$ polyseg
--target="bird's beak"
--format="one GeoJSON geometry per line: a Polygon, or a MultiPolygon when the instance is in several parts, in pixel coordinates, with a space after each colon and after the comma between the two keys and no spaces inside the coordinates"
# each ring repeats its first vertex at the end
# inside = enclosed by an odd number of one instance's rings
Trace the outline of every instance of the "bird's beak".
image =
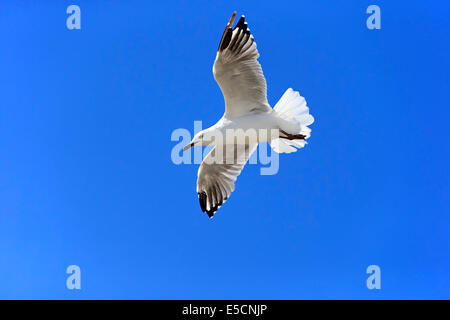
{"type": "Polygon", "coordinates": [[[183,152],[184,152],[194,146],[194,143],[190,143],[184,147],[183,148],[183,152]]]}

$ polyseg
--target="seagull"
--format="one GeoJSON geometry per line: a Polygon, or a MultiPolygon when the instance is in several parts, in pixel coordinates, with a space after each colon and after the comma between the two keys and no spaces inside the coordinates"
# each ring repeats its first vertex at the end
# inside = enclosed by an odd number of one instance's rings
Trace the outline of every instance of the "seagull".
{"type": "Polygon", "coordinates": [[[223,94],[225,102],[225,112],[221,119],[214,125],[197,133],[188,145],[183,148],[183,152],[194,146],[214,146],[198,169],[197,192],[201,208],[211,219],[235,189],[235,181],[246,163],[257,147],[259,142],[268,142],[276,153],[290,153],[305,146],[306,140],[310,137],[311,129],[307,127],[314,122],[313,116],[309,114],[309,109],[304,98],[290,88],[285,92],[273,109],[268,103],[266,81],[258,60],[259,55],[256,44],[243,14],[233,29],[232,27],[236,14],[234,11],[221,38],[213,68],[213,75],[223,94]],[[242,135],[250,130],[254,130],[257,134],[251,139],[242,135]],[[271,130],[271,134],[260,134],[265,131],[271,130]]]}

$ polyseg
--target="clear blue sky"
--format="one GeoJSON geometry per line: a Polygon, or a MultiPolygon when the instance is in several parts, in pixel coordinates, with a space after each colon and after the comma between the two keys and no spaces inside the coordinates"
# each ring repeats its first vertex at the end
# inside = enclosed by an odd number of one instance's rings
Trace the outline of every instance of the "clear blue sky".
{"type": "Polygon", "coordinates": [[[158,4],[147,1],[4,1],[0,7],[0,298],[225,299],[382,298],[450,298],[449,135],[449,94],[450,8],[447,1],[245,1],[162,1],[158,4]],[[238,179],[235,193],[211,221],[200,209],[195,188],[198,165],[174,165],[170,159],[172,131],[177,128],[193,129],[193,120],[203,120],[204,126],[212,125],[223,114],[223,97],[210,72],[224,25],[234,10],[245,15],[261,52],[260,60],[268,83],[268,100],[273,106],[289,86],[301,92],[316,119],[308,146],[295,154],[281,155],[279,174],[260,177],[258,165],[247,166],[238,179]],[[82,290],[66,290],[66,267],[72,264],[81,266],[82,290]],[[372,3],[381,6],[381,30],[367,30],[365,9],[372,3]],[[366,268],[373,263],[381,267],[381,291],[366,289],[366,268]],[[81,7],[81,30],[66,29],[66,7],[72,3],[81,7]]]}

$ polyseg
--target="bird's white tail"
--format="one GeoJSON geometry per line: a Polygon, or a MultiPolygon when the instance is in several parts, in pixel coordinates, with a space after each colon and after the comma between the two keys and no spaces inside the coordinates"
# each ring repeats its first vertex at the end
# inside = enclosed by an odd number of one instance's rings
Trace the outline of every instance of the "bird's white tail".
{"type": "Polygon", "coordinates": [[[310,137],[311,129],[307,127],[314,122],[314,118],[310,113],[304,97],[300,96],[299,92],[293,91],[290,87],[283,95],[274,108],[274,112],[276,112],[277,116],[286,121],[286,124],[290,127],[285,130],[283,127],[282,129],[294,135],[301,135],[305,138],[291,140],[282,138],[278,138],[271,141],[271,146],[273,150],[279,153],[288,153],[295,152],[299,148],[304,147],[307,142],[304,140],[310,137]]]}

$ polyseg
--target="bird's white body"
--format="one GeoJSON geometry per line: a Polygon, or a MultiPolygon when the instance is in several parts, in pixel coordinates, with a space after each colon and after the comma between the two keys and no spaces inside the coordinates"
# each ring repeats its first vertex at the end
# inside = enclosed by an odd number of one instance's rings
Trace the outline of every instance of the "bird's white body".
{"type": "Polygon", "coordinates": [[[218,131],[223,137],[230,136],[230,133],[234,133],[233,137],[239,136],[242,131],[247,132],[255,131],[257,135],[258,141],[256,142],[270,142],[270,135],[265,133],[270,133],[270,131],[278,129],[282,127],[289,127],[290,123],[287,121],[280,118],[272,111],[268,112],[264,112],[236,117],[229,117],[223,116],[215,125],[211,127],[211,130],[218,131]]]}
{"type": "Polygon", "coordinates": [[[213,69],[214,77],[221,89],[225,100],[225,112],[223,116],[215,125],[196,134],[190,143],[183,150],[196,146],[215,146],[204,160],[198,171],[197,190],[202,210],[212,217],[217,210],[228,198],[235,187],[234,183],[247,161],[260,142],[269,142],[273,150],[279,153],[290,153],[304,147],[311,131],[307,126],[313,123],[314,119],[310,114],[304,98],[297,92],[289,88],[275,106],[271,108],[267,100],[267,86],[261,67],[257,59],[259,55],[253,38],[243,15],[233,30],[232,27],[235,16],[235,12],[228,23],[220,43],[213,69]]]}

